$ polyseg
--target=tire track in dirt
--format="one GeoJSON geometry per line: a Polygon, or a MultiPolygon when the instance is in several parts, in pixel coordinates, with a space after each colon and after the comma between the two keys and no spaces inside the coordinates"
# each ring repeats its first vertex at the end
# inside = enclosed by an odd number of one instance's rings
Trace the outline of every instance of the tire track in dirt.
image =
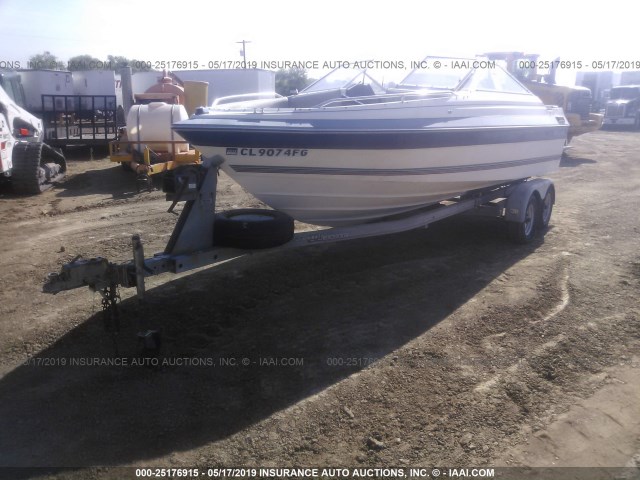
{"type": "MultiPolygon", "coordinates": [[[[547,313],[541,312],[545,316],[539,320],[531,320],[530,324],[534,325],[547,322],[563,311],[570,304],[569,283],[569,270],[565,261],[560,271],[560,279],[556,288],[559,290],[559,301],[554,305],[552,304],[548,305],[549,310],[547,313]]],[[[481,393],[488,393],[500,382],[509,377],[517,377],[520,368],[523,368],[523,363],[521,358],[518,362],[506,367],[504,371],[485,381],[476,386],[474,391],[481,393]]],[[[506,331],[483,338],[482,346],[488,354],[494,354],[497,350],[493,344],[497,340],[499,344],[505,337],[506,331]]],[[[537,356],[544,355],[545,352],[553,348],[562,340],[566,338],[565,333],[561,333],[536,348],[532,353],[537,356]]]]}

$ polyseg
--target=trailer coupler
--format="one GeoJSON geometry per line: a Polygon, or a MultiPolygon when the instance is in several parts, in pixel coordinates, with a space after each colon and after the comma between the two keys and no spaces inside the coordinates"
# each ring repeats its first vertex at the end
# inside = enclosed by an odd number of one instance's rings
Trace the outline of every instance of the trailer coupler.
{"type": "Polygon", "coordinates": [[[92,290],[97,291],[101,291],[113,285],[130,286],[135,286],[135,268],[133,264],[127,264],[119,265],[111,263],[105,258],[97,257],[98,258],[86,259],[76,258],[71,262],[63,265],[59,273],[50,273],[47,277],[45,284],[43,286],[43,292],[54,294],[64,291],[87,286],[92,290]]]}
{"type": "Polygon", "coordinates": [[[106,258],[98,257],[90,259],[82,259],[77,257],[71,262],[63,265],[59,273],[49,273],[43,287],[43,292],[54,294],[64,291],[87,286],[93,291],[104,292],[120,287],[136,287],[139,298],[143,299],[145,289],[144,280],[145,276],[161,273],[167,270],[167,262],[159,260],[159,255],[149,260],[152,269],[145,263],[143,246],[139,235],[132,235],[133,260],[123,264],[110,263],[106,258]]]}
{"type": "Polygon", "coordinates": [[[173,254],[161,253],[145,259],[143,246],[139,235],[132,235],[133,260],[122,264],[113,263],[102,257],[87,259],[76,258],[71,262],[63,265],[59,273],[51,273],[47,276],[43,289],[44,293],[56,294],[63,291],[84,287],[88,287],[92,290],[102,293],[107,289],[122,287],[126,288],[135,287],[138,299],[143,300],[145,296],[145,278],[167,272],[180,273],[241,256],[246,252],[231,248],[221,249],[211,249],[185,254],[173,254]]]}

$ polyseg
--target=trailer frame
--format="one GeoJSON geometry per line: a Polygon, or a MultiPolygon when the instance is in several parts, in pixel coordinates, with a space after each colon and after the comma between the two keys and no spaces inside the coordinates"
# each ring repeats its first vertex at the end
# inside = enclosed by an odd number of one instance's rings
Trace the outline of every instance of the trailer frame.
{"type": "MultiPolygon", "coordinates": [[[[551,180],[541,178],[525,179],[471,192],[416,211],[391,217],[372,223],[296,233],[291,241],[280,246],[262,250],[252,250],[215,246],[213,240],[218,172],[224,157],[217,156],[203,161],[178,180],[182,187],[172,193],[167,193],[167,200],[173,201],[172,208],[179,200],[186,202],[164,251],[145,259],[143,244],[139,235],[132,235],[133,260],[119,265],[101,257],[89,259],[77,258],[62,267],[60,273],[50,273],[43,287],[44,292],[53,294],[85,286],[105,294],[119,287],[136,288],[138,299],[143,300],[145,296],[145,279],[165,272],[180,273],[206,266],[218,264],[259,252],[270,252],[397,233],[427,227],[434,222],[463,213],[503,218],[513,226],[521,226],[524,232],[529,232],[539,221],[537,217],[544,217],[543,228],[548,223],[555,198],[555,191],[551,180]],[[535,218],[531,217],[531,203],[538,206],[535,218]],[[200,175],[194,176],[194,168],[200,169],[200,175]]],[[[524,243],[522,236],[514,238],[524,243]]]]}

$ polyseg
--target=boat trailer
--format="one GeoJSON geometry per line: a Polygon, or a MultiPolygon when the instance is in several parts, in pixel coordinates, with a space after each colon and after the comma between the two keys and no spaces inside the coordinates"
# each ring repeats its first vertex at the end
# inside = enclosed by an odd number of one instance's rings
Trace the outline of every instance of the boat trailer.
{"type": "MultiPolygon", "coordinates": [[[[216,195],[219,169],[225,158],[217,156],[205,160],[200,164],[181,167],[173,170],[173,180],[170,186],[165,185],[166,199],[171,202],[170,212],[180,200],[186,202],[164,251],[145,259],[141,237],[132,235],[133,260],[118,264],[101,257],[88,259],[77,258],[62,267],[60,272],[49,274],[43,287],[44,292],[53,294],[85,286],[102,294],[105,311],[116,305],[118,287],[136,288],[138,300],[145,300],[145,278],[167,272],[179,273],[205,266],[217,264],[251,254],[257,250],[218,246],[214,240],[216,195]]],[[[537,231],[548,225],[555,197],[553,184],[549,179],[526,179],[478,191],[473,191],[432,206],[372,223],[296,233],[290,241],[280,246],[259,250],[269,252],[396,233],[427,227],[432,223],[457,214],[468,213],[505,219],[508,223],[510,236],[517,242],[528,243],[537,231]]]]}

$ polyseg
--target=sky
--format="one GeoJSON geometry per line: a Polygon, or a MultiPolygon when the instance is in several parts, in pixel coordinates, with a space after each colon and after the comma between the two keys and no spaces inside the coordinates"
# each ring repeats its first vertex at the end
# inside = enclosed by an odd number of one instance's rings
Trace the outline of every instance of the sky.
{"type": "MultiPolygon", "coordinates": [[[[541,54],[542,58],[584,62],[581,70],[592,71],[591,62],[599,60],[640,60],[640,51],[637,47],[637,32],[632,21],[626,29],[621,12],[633,10],[629,2],[610,1],[597,7],[591,2],[563,0],[527,2],[502,0],[417,2],[323,0],[307,1],[244,0],[228,1],[184,0],[169,2],[158,0],[0,0],[0,16],[4,28],[0,36],[0,62],[26,62],[31,55],[48,51],[64,61],[75,55],[88,54],[104,60],[110,54],[154,62],[197,61],[200,69],[212,62],[231,62],[241,60],[239,40],[249,40],[246,51],[248,61],[352,61],[366,59],[409,62],[429,55],[462,56],[471,57],[487,51],[522,51],[541,54]]],[[[558,74],[558,78],[568,78],[576,73],[574,68],[558,74]]]]}

